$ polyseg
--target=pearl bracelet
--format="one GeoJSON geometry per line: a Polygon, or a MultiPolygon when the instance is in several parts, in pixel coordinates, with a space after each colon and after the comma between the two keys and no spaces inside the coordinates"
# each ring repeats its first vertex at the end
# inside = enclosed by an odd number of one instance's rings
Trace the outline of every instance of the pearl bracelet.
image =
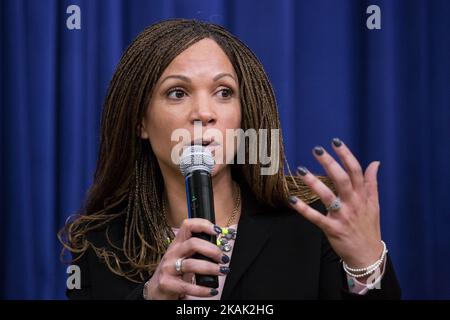
{"type": "Polygon", "coordinates": [[[350,268],[343,260],[343,267],[345,272],[350,276],[356,278],[361,278],[371,274],[376,270],[379,268],[379,267],[383,262],[388,251],[386,247],[386,244],[381,240],[382,245],[383,243],[383,251],[381,257],[376,262],[369,266],[365,268],[350,268]]]}

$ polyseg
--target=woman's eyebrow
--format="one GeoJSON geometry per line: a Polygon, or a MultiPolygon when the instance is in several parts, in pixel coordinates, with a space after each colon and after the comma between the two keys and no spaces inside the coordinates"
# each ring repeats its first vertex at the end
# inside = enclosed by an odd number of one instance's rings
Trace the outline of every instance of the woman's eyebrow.
{"type": "Polygon", "coordinates": [[[236,79],[235,79],[232,74],[228,73],[220,73],[214,77],[213,80],[213,81],[217,81],[222,78],[226,76],[227,76],[231,77],[236,83],[236,79]]]}
{"type": "Polygon", "coordinates": [[[160,83],[160,85],[167,80],[171,78],[179,79],[186,82],[191,83],[191,79],[183,75],[179,75],[175,74],[176,75],[170,75],[164,78],[160,83]]]}
{"type": "MultiPolygon", "coordinates": [[[[186,76],[178,74],[173,74],[175,75],[170,75],[164,78],[160,83],[161,86],[166,80],[167,80],[172,78],[181,80],[185,82],[190,83],[192,82],[190,78],[186,76]]],[[[236,80],[231,73],[218,73],[213,79],[214,83],[215,82],[224,77],[231,77],[235,82],[236,80]]]]}

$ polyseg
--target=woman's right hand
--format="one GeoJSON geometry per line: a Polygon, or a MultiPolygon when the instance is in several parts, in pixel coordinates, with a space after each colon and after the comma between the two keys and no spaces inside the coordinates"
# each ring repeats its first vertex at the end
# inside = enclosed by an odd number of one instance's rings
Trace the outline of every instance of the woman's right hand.
{"type": "Polygon", "coordinates": [[[218,235],[214,225],[208,220],[196,218],[184,220],[175,238],[166,251],[153,275],[146,286],[146,296],[151,299],[160,300],[179,299],[180,296],[189,295],[199,297],[209,297],[218,294],[217,290],[197,285],[184,281],[182,278],[183,273],[192,273],[196,274],[224,276],[230,270],[226,267],[222,267],[222,274],[220,263],[225,263],[229,262],[229,257],[225,255],[219,247],[207,241],[192,236],[193,233],[204,233],[212,235],[218,235]],[[191,258],[196,252],[210,258],[218,263],[191,258]],[[175,268],[175,263],[179,258],[183,259],[182,264],[182,273],[178,273],[175,268]]]}

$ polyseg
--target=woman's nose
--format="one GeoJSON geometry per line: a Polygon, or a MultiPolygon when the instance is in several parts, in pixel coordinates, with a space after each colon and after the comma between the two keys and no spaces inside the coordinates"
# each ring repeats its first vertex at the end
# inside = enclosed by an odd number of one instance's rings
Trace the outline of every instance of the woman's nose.
{"type": "Polygon", "coordinates": [[[208,125],[213,124],[216,122],[216,115],[214,111],[212,106],[212,102],[207,100],[208,99],[204,99],[201,101],[196,101],[196,102],[192,109],[191,115],[191,119],[190,119],[192,124],[197,121],[201,121],[202,125],[204,126],[208,125]]]}

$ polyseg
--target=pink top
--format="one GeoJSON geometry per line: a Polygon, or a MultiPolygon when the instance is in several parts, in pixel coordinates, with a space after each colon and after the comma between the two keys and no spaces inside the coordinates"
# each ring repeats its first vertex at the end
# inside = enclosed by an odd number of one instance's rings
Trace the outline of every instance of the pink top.
{"type": "MultiPolygon", "coordinates": [[[[360,282],[355,278],[351,277],[347,275],[347,279],[349,287],[349,292],[362,295],[367,293],[371,289],[378,286],[384,274],[384,268],[386,262],[385,258],[382,270],[383,272],[370,284],[365,284],[360,282]]],[[[219,283],[219,287],[216,289],[220,292],[216,296],[208,297],[199,297],[187,295],[182,300],[220,300],[227,275],[218,277],[219,283]]],[[[188,273],[183,275],[183,279],[188,282],[194,283],[195,279],[194,274],[188,273]]],[[[234,239],[229,239],[228,242],[231,246],[231,250],[226,253],[231,259],[235,241],[234,239]]],[[[179,229],[177,228],[171,228],[176,235],[179,229]]],[[[238,225],[236,224],[229,227],[237,230],[238,225]]],[[[229,263],[222,265],[229,266],[229,263]]]]}

